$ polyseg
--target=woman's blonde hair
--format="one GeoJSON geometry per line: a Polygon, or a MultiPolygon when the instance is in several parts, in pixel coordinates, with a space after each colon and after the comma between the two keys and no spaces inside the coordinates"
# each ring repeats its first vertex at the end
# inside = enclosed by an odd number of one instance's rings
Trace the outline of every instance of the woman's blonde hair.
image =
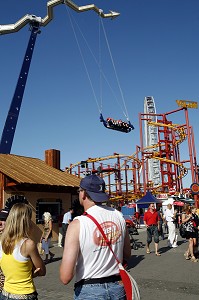
{"type": "Polygon", "coordinates": [[[32,210],[30,206],[24,203],[17,203],[12,207],[7,218],[5,228],[2,234],[1,242],[2,244],[2,248],[5,254],[12,254],[12,253],[17,242],[24,238],[29,238],[32,223],[31,219],[32,215],[32,210]]]}

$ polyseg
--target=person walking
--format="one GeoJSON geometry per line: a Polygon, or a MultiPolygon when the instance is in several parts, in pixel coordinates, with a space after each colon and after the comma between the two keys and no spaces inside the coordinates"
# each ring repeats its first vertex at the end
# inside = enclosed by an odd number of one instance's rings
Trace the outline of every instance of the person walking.
{"type": "Polygon", "coordinates": [[[172,206],[171,204],[168,204],[165,213],[165,219],[167,223],[168,229],[168,247],[176,248],[177,246],[177,241],[176,228],[175,223],[177,211],[173,211],[172,206]]]}
{"type": "Polygon", "coordinates": [[[196,212],[197,212],[197,210],[196,206],[192,206],[191,208],[192,216],[192,220],[194,229],[193,240],[193,252],[195,257],[197,258],[198,256],[198,239],[199,223],[199,218],[196,212]]]}
{"type": "MultiPolygon", "coordinates": [[[[60,278],[63,284],[68,284],[76,274],[74,293],[74,299],[83,300],[88,299],[121,300],[125,300],[126,296],[119,272],[119,268],[116,260],[95,223],[89,218],[83,215],[74,218],[74,219],[69,225],[67,230],[64,250],[60,270],[60,278]]],[[[89,175],[80,180],[79,197],[80,204],[84,207],[84,211],[94,217],[101,226],[110,243],[113,250],[120,261],[127,260],[131,257],[131,250],[129,237],[124,218],[120,212],[114,208],[102,204],[108,200],[108,196],[105,192],[105,183],[103,179],[96,175],[89,175]]]]}
{"type": "Polygon", "coordinates": [[[69,211],[65,213],[63,217],[62,228],[62,240],[61,244],[63,248],[65,243],[65,238],[68,226],[72,220],[72,215],[74,212],[73,208],[69,208],[69,211]]]}
{"type": "Polygon", "coordinates": [[[0,298],[2,300],[11,299],[25,299],[38,300],[37,295],[36,288],[34,284],[33,277],[40,276],[44,276],[46,273],[46,268],[38,252],[37,247],[34,241],[30,239],[32,224],[31,218],[32,216],[32,211],[30,206],[24,203],[16,203],[11,209],[7,218],[4,230],[3,231],[0,244],[0,263],[5,279],[4,286],[0,298]]]}
{"type": "Polygon", "coordinates": [[[155,248],[155,252],[156,256],[160,256],[162,255],[158,252],[159,238],[159,219],[157,211],[156,211],[154,203],[150,203],[147,211],[144,215],[144,223],[147,228],[147,246],[146,253],[149,254],[151,253],[149,248],[150,244],[152,241],[152,237],[154,237],[155,248]]]}
{"type": "Polygon", "coordinates": [[[135,221],[136,223],[136,227],[139,228],[140,228],[140,212],[138,211],[137,210],[134,214],[135,221]]]}
{"type": "Polygon", "coordinates": [[[43,227],[43,232],[40,241],[42,244],[42,249],[43,249],[45,254],[45,258],[44,262],[46,263],[49,262],[48,256],[50,255],[50,261],[52,261],[52,260],[55,255],[55,254],[50,251],[49,248],[52,236],[52,217],[50,213],[48,212],[44,212],[43,217],[44,222],[43,227]]]}
{"type": "Polygon", "coordinates": [[[62,225],[64,213],[64,211],[62,208],[61,213],[58,217],[59,234],[58,239],[58,247],[62,247],[62,243],[63,233],[62,225]]]}
{"type": "Polygon", "coordinates": [[[162,209],[158,206],[156,209],[158,214],[159,222],[159,236],[161,236],[162,240],[164,240],[164,236],[163,225],[164,220],[163,217],[162,209]]]}
{"type": "MultiPolygon", "coordinates": [[[[196,231],[194,227],[194,218],[193,214],[195,210],[192,210],[189,206],[185,204],[183,208],[182,219],[182,224],[184,224],[186,228],[186,238],[188,241],[189,242],[187,251],[184,254],[186,260],[190,260],[189,259],[193,262],[198,262],[198,260],[195,255],[194,250],[194,246],[196,246],[196,231]]],[[[198,235],[198,232],[197,233],[198,235]]]]}

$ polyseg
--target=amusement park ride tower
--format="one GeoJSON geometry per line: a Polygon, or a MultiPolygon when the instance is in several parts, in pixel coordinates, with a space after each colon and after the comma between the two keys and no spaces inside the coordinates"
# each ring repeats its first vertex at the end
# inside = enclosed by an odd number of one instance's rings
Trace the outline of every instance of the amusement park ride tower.
{"type": "MultiPolygon", "coordinates": [[[[190,170],[192,183],[198,184],[198,170],[196,158],[196,153],[193,128],[189,125],[188,108],[197,108],[197,102],[178,100],[176,102],[180,107],[179,109],[162,114],[156,114],[154,107],[154,99],[151,97],[145,97],[145,113],[140,115],[140,135],[141,145],[140,149],[141,153],[142,175],[143,179],[144,191],[148,189],[160,191],[163,193],[171,193],[171,191],[183,193],[184,188],[182,180],[187,174],[190,170]],[[184,117],[185,123],[180,125],[179,124],[175,124],[167,117],[181,111],[184,112],[184,117]],[[186,160],[181,160],[180,149],[180,144],[187,140],[189,158],[186,160]],[[144,145],[143,136],[143,125],[144,123],[146,145],[144,145]],[[150,106],[153,107],[150,112],[150,106]],[[157,184],[159,180],[159,188],[157,184]]],[[[198,207],[198,195],[193,196],[198,207]]]]}
{"type": "MultiPolygon", "coordinates": [[[[148,150],[149,151],[158,151],[158,146],[157,148],[158,142],[158,130],[157,126],[152,125],[148,125],[148,123],[146,119],[144,122],[144,126],[145,146],[148,150]]],[[[160,186],[162,182],[162,180],[160,170],[160,161],[152,158],[152,159],[148,160],[148,175],[149,181],[153,182],[154,187],[160,186]]],[[[145,97],[144,102],[144,114],[150,114],[151,121],[152,121],[157,124],[157,120],[155,102],[153,97],[145,97]]]]}

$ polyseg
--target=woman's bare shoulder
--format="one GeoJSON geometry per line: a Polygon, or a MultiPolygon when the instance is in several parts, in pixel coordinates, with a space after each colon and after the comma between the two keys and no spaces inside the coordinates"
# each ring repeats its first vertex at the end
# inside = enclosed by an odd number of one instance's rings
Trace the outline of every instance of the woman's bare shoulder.
{"type": "Polygon", "coordinates": [[[26,238],[21,247],[21,251],[22,255],[27,256],[29,256],[31,252],[35,250],[36,246],[35,242],[32,240],[28,238],[26,238]]]}
{"type": "Polygon", "coordinates": [[[28,238],[26,239],[25,239],[24,243],[25,243],[27,247],[34,247],[36,245],[34,241],[32,239],[28,238]]]}

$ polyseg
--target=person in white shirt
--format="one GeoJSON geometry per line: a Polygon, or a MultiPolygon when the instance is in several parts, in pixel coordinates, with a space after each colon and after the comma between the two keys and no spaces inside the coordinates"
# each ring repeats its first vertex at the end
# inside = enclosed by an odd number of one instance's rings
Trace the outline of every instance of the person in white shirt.
{"type": "Polygon", "coordinates": [[[72,215],[74,212],[73,208],[69,208],[69,211],[68,212],[64,214],[62,224],[62,240],[61,244],[63,248],[64,247],[65,241],[66,232],[68,227],[68,226],[72,220],[72,215]]]}
{"type": "Polygon", "coordinates": [[[178,247],[177,246],[177,239],[175,223],[176,215],[177,212],[173,210],[173,208],[171,204],[168,204],[167,207],[166,211],[164,216],[168,226],[168,246],[174,248],[178,247]]]}
{"type": "MultiPolygon", "coordinates": [[[[63,284],[68,284],[76,274],[74,294],[74,299],[82,300],[89,299],[104,299],[125,300],[126,296],[119,272],[119,268],[116,260],[95,223],[84,215],[76,217],[69,225],[66,236],[63,256],[60,268],[60,278],[63,284]]],[[[108,201],[108,196],[105,192],[105,181],[100,177],[93,174],[85,177],[80,181],[79,196],[80,204],[84,207],[84,211],[93,216],[101,226],[109,241],[114,252],[120,261],[127,260],[131,257],[131,249],[129,237],[124,218],[120,212],[113,208],[107,206],[102,203],[108,201]]]]}

